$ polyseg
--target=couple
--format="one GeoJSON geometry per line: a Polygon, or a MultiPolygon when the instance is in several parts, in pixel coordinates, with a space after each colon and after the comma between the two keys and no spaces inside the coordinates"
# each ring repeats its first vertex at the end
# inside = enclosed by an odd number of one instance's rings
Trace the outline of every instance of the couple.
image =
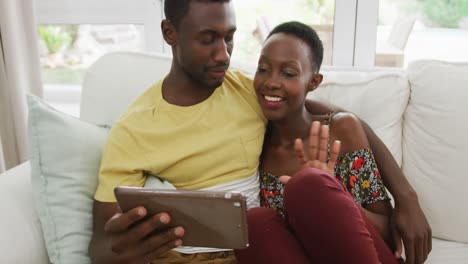
{"type": "Polygon", "coordinates": [[[333,115],[330,106],[313,101],[304,102],[306,94],[320,84],[322,77],[318,72],[323,51],[319,38],[299,23],[289,23],[276,28],[265,43],[254,82],[241,74],[227,71],[233,46],[233,37],[236,29],[234,10],[230,1],[184,0],[164,1],[166,18],[161,25],[164,39],[172,47],[173,61],[170,73],[138,98],[114,126],[109,136],[104,152],[94,206],[94,233],[90,248],[90,255],[94,263],[146,263],[150,261],[196,263],[215,259],[222,263],[236,263],[234,252],[202,252],[191,254],[170,250],[183,244],[183,228],[164,229],[171,216],[163,213],[133,225],[147,214],[144,208],[136,208],[124,214],[120,213],[113,194],[113,187],[120,185],[144,186],[147,174],[157,175],[181,189],[202,189],[234,182],[243,183],[253,200],[258,196],[258,182],[254,181],[262,148],[267,118],[270,122],[262,156],[260,181],[263,204],[276,210],[256,208],[249,211],[250,239],[252,245],[248,250],[235,252],[240,262],[262,263],[267,256],[279,261],[274,253],[283,253],[279,249],[285,248],[285,259],[295,261],[333,263],[332,257],[346,257],[347,262],[374,263],[385,262],[388,256],[393,256],[383,239],[391,246],[395,240],[396,251],[401,253],[400,236],[402,234],[409,263],[422,263],[430,250],[430,230],[417,202],[414,192],[381,142],[370,132],[369,139],[385,182],[395,198],[397,206],[392,214],[363,129],[357,119],[350,114],[340,113],[333,115]],[[359,166],[366,167],[366,173],[350,176],[344,165],[354,158],[362,159],[359,166]],[[303,166],[323,169],[307,169],[294,176],[285,189],[275,176],[295,174],[303,166]],[[326,162],[328,138],[342,140],[342,148],[332,143],[330,151],[330,162],[326,162]],[[262,224],[271,224],[275,233],[263,234],[262,224]],[[301,140],[294,142],[297,137],[310,146],[305,152],[301,140]],[[341,183],[328,175],[342,176],[341,183]],[[296,153],[300,154],[302,162],[297,162],[296,153]],[[331,125],[322,127],[314,121],[331,125]],[[339,157],[340,162],[335,168],[334,161],[339,157]],[[319,227],[328,222],[328,228],[319,227]],[[328,237],[330,244],[323,244],[328,237]],[[342,182],[352,195],[343,188],[342,182]],[[390,224],[390,213],[394,222],[390,224]]]}

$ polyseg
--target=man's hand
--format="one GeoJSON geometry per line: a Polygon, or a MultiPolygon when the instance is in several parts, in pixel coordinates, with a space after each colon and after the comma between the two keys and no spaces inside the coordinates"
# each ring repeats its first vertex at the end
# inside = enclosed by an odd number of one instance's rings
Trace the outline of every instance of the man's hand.
{"type": "Polygon", "coordinates": [[[116,213],[106,221],[104,225],[94,227],[95,231],[90,248],[90,255],[95,263],[140,264],[147,263],[153,260],[158,256],[178,246],[182,245],[182,238],[185,232],[182,227],[168,228],[167,226],[171,219],[167,213],[161,213],[147,218],[147,210],[142,207],[137,207],[125,213],[116,213]]]}
{"type": "MultiPolygon", "coordinates": [[[[296,139],[294,147],[299,161],[303,168],[314,168],[322,170],[326,172],[331,176],[334,176],[334,170],[339,153],[340,152],[341,142],[337,141],[333,142],[330,152],[330,157],[327,163],[328,153],[329,127],[326,125],[321,126],[319,121],[314,121],[311,126],[309,137],[309,143],[308,154],[305,150],[301,139],[296,139]]],[[[281,176],[279,180],[285,184],[289,181],[290,177],[291,176],[281,176]]]]}
{"type": "Polygon", "coordinates": [[[395,248],[395,255],[398,259],[402,253],[402,239],[405,250],[406,263],[411,264],[417,264],[424,263],[432,249],[432,232],[425,216],[420,207],[416,196],[408,199],[403,203],[400,204],[396,203],[391,219],[391,225],[395,248]]]}

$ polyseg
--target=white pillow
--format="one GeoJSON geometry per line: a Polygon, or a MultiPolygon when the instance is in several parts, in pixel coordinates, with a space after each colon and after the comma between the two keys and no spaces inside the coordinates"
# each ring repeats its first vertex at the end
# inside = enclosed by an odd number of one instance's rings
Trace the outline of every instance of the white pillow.
{"type": "Polygon", "coordinates": [[[87,123],[54,110],[37,97],[28,96],[29,112],[29,132],[32,186],[35,208],[37,210],[43,231],[49,258],[52,263],[91,263],[88,254],[88,247],[92,233],[92,211],[93,199],[97,184],[102,149],[109,129],[87,123]]]}
{"type": "Polygon", "coordinates": [[[377,70],[373,71],[362,69],[363,70],[349,69],[323,70],[324,79],[323,83],[314,91],[309,93],[308,97],[330,102],[347,110],[355,114],[371,126],[376,133],[389,149],[399,165],[401,165],[402,153],[401,146],[402,132],[402,117],[409,99],[409,95],[410,91],[408,81],[405,74],[401,71],[389,70],[377,70]]]}
{"type": "Polygon", "coordinates": [[[40,222],[34,208],[33,201],[30,174],[30,163],[26,162],[18,166],[7,171],[0,175],[0,212],[2,212],[2,217],[0,217],[0,263],[23,263],[46,264],[50,263],[47,254],[40,222]]]}
{"type": "Polygon", "coordinates": [[[434,236],[443,239],[468,243],[468,179],[465,168],[467,163],[465,156],[468,152],[468,63],[453,63],[434,61],[418,61],[411,64],[408,69],[408,75],[411,85],[411,98],[404,117],[403,144],[403,171],[418,194],[419,200],[431,226],[434,236]]]}

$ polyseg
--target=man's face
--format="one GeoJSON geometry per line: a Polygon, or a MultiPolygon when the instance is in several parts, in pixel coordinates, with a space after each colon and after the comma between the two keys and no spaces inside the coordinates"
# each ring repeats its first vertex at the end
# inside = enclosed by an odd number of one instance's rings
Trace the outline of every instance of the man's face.
{"type": "Polygon", "coordinates": [[[233,37],[236,30],[236,24],[234,8],[231,2],[217,3],[191,1],[188,14],[182,19],[176,32],[177,38],[177,43],[175,47],[174,54],[176,61],[183,71],[194,81],[208,88],[215,88],[221,85],[229,65],[234,43],[233,37]]]}

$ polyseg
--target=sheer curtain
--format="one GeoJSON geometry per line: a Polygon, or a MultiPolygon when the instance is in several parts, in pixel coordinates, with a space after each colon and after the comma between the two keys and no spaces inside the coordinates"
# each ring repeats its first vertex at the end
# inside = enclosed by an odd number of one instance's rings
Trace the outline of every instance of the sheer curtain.
{"type": "Polygon", "coordinates": [[[11,168],[27,160],[28,159],[27,148],[27,115],[26,94],[31,93],[36,95],[42,97],[42,85],[37,44],[35,19],[33,8],[33,0],[0,0],[0,142],[0,171],[11,168]]]}
{"type": "Polygon", "coordinates": [[[3,148],[1,142],[1,137],[0,139],[0,173],[1,173],[6,170],[5,167],[5,165],[3,157],[3,148]]]}

